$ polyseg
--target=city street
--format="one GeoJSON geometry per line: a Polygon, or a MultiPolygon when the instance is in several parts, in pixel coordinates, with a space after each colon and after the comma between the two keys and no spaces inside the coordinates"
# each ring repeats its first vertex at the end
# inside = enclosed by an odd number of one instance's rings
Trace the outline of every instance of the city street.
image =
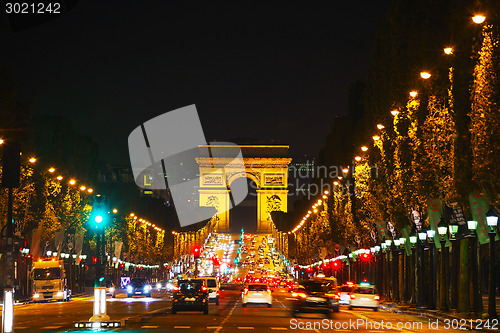
{"type": "MultiPolygon", "coordinates": [[[[239,332],[244,331],[267,332],[291,330],[297,331],[313,330],[317,332],[327,332],[338,327],[337,331],[378,332],[383,329],[378,325],[384,325],[383,330],[405,332],[436,332],[436,329],[429,329],[429,320],[421,317],[396,314],[391,312],[366,310],[349,310],[345,306],[331,318],[314,314],[301,314],[298,319],[292,318],[288,309],[288,292],[278,289],[273,294],[273,308],[258,305],[242,308],[239,290],[222,291],[220,306],[211,304],[208,316],[198,312],[180,312],[174,316],[170,312],[170,297],[165,293],[155,293],[152,298],[135,297],[127,300],[124,294],[120,294],[114,299],[108,299],[108,313],[112,320],[126,320],[126,326],[119,331],[137,330],[155,332],[239,332]],[[397,329],[398,323],[406,328],[397,329]],[[391,326],[396,329],[388,330],[391,326]]],[[[92,314],[92,298],[74,298],[71,302],[65,303],[28,304],[15,306],[15,331],[20,332],[58,332],[73,330],[73,321],[86,321],[92,314]]],[[[445,330],[444,323],[439,322],[439,331],[445,330]]]]}

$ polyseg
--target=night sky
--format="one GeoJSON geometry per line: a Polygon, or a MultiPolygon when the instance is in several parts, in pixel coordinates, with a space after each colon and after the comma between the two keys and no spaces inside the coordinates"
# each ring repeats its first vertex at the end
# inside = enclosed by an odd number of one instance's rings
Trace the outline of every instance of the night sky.
{"type": "Polygon", "coordinates": [[[290,144],[292,156],[315,156],[323,146],[334,117],[347,113],[347,90],[354,81],[367,79],[374,36],[389,7],[389,0],[345,2],[335,1],[331,7],[318,7],[305,2],[298,6],[289,4],[257,5],[245,2],[222,7],[213,2],[155,1],[121,1],[81,1],[68,13],[43,25],[15,33],[11,31],[5,16],[0,16],[2,48],[0,63],[12,72],[21,99],[32,104],[36,113],[62,115],[71,120],[78,131],[91,137],[99,144],[101,160],[125,166],[129,165],[127,139],[130,132],[142,123],[165,112],[191,104],[196,104],[207,140],[248,137],[290,144]]]}

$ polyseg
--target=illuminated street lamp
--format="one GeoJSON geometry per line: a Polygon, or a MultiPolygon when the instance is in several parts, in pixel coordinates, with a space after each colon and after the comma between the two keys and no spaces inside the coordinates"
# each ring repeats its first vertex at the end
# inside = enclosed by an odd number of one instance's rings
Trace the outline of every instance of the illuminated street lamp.
{"type": "Polygon", "coordinates": [[[391,111],[391,115],[396,116],[399,114],[399,110],[395,109],[391,111]]]}
{"type": "Polygon", "coordinates": [[[361,150],[364,152],[368,151],[368,147],[367,146],[363,146],[362,145],[361,150]]]}
{"type": "Polygon", "coordinates": [[[444,48],[444,53],[447,55],[452,55],[454,51],[455,50],[451,47],[448,47],[444,48]]]}
{"type": "Polygon", "coordinates": [[[358,162],[361,161],[362,158],[359,156],[357,156],[353,159],[356,159],[354,160],[358,162]]]}
{"type": "Polygon", "coordinates": [[[55,178],[60,181],[61,180],[64,178],[60,175],[55,178]]]}
{"type": "Polygon", "coordinates": [[[478,287],[479,280],[478,263],[477,235],[476,232],[478,221],[471,220],[467,222],[467,226],[471,233],[470,239],[471,243],[470,245],[471,249],[472,257],[470,268],[472,281],[471,280],[472,291],[472,297],[473,311],[478,315],[482,306],[482,302],[479,288],[478,287]]]}
{"type": "Polygon", "coordinates": [[[31,157],[29,160],[30,163],[35,163],[36,162],[36,158],[35,157],[31,157]]]}
{"type": "Polygon", "coordinates": [[[448,227],[450,235],[451,235],[450,240],[452,244],[452,255],[451,259],[452,261],[451,265],[450,284],[450,309],[458,309],[458,270],[460,257],[459,256],[460,247],[459,245],[459,241],[456,236],[459,227],[457,223],[450,223],[448,227]]]}
{"type": "Polygon", "coordinates": [[[490,227],[489,236],[489,248],[490,252],[489,259],[489,287],[488,310],[488,314],[490,319],[497,318],[496,307],[496,283],[495,260],[495,245],[496,229],[498,222],[498,216],[494,209],[490,207],[490,210],[486,214],[487,225],[490,227]]]}
{"type": "Polygon", "coordinates": [[[4,140],[2,139],[0,139],[0,144],[3,144],[4,142],[4,140]]]}
{"type": "Polygon", "coordinates": [[[372,136],[372,138],[374,141],[378,141],[380,138],[381,137],[377,135],[373,135],[375,136],[372,136]]]}
{"type": "Polygon", "coordinates": [[[417,91],[410,91],[409,94],[412,98],[414,98],[418,95],[417,91]]]}
{"type": "Polygon", "coordinates": [[[55,168],[52,167],[47,170],[51,173],[55,172],[55,168]]]}
{"type": "Polygon", "coordinates": [[[432,75],[428,72],[425,71],[421,72],[420,71],[420,76],[422,79],[426,79],[425,80],[430,78],[431,76],[432,75]]]}
{"type": "Polygon", "coordinates": [[[69,182],[70,185],[75,185],[76,181],[77,180],[71,179],[69,182]]]}
{"type": "Polygon", "coordinates": [[[377,128],[380,130],[384,129],[385,127],[385,126],[381,124],[377,124],[377,128]]]}
{"type": "Polygon", "coordinates": [[[476,15],[472,17],[473,22],[476,24],[481,24],[485,21],[486,17],[480,14],[476,14],[476,15]]]}

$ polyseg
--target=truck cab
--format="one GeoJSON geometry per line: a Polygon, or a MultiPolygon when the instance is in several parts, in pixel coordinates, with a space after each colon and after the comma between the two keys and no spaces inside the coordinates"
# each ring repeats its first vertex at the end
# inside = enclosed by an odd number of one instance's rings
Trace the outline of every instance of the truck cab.
{"type": "Polygon", "coordinates": [[[37,302],[53,300],[65,301],[69,301],[71,297],[71,290],[68,289],[63,260],[40,260],[40,261],[34,262],[31,274],[33,297],[33,301],[37,302]]]}

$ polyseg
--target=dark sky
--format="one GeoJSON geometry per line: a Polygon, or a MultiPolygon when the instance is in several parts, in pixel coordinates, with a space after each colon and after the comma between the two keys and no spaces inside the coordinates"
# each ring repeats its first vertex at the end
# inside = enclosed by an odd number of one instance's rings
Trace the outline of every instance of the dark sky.
{"type": "Polygon", "coordinates": [[[320,7],[304,2],[298,6],[284,3],[255,5],[251,2],[236,1],[230,6],[218,6],[215,2],[102,0],[98,1],[81,1],[69,13],[38,27],[14,33],[7,26],[6,17],[1,17],[2,41],[0,63],[12,71],[22,99],[31,103],[37,113],[63,115],[72,121],[79,132],[89,135],[99,144],[102,160],[125,165],[129,164],[127,142],[128,134],[143,122],[168,111],[191,104],[196,104],[207,140],[240,137],[277,140],[290,144],[293,157],[307,154],[314,157],[323,145],[334,117],[346,113],[348,87],[353,81],[367,79],[373,38],[389,6],[389,0],[342,2],[333,0],[330,7],[320,7]]]}

